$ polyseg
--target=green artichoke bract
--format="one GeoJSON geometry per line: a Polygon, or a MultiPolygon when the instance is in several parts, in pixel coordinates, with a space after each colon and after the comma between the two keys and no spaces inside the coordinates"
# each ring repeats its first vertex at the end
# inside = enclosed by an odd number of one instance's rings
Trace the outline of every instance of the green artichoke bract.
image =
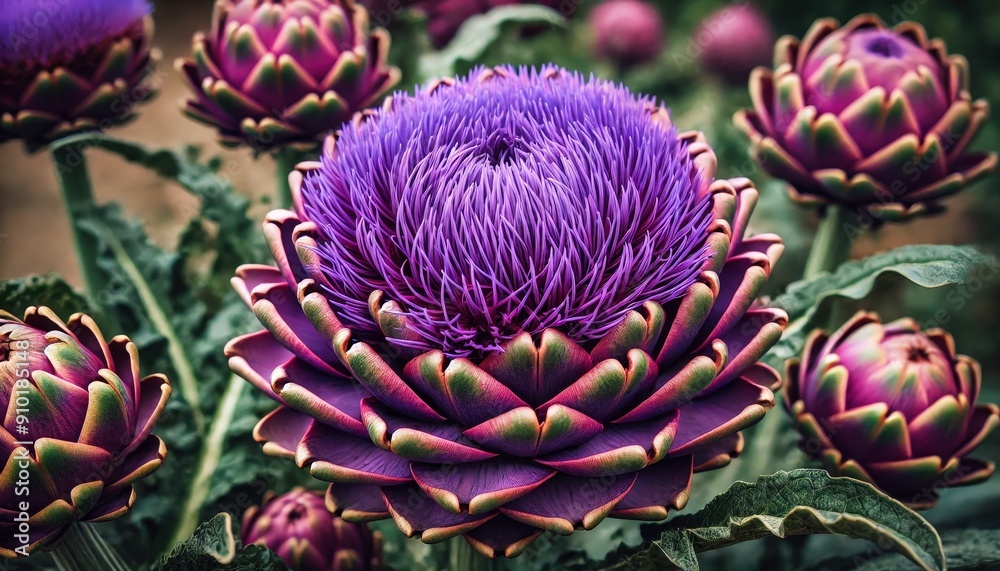
{"type": "Polygon", "coordinates": [[[0,310],[0,406],[6,412],[0,430],[0,455],[5,459],[0,484],[0,557],[16,557],[51,548],[68,526],[78,521],[101,522],[119,518],[130,510],[135,500],[134,482],[158,469],[166,455],[165,444],[150,433],[170,394],[170,384],[162,374],[139,378],[138,349],[127,337],[117,336],[107,343],[92,318],[76,313],[65,324],[47,307],[31,307],[21,320],[0,310]]]}
{"type": "Polygon", "coordinates": [[[980,391],[981,373],[977,361],[957,354],[950,334],[938,329],[923,331],[913,319],[905,318],[883,325],[876,314],[860,312],[832,335],[817,330],[809,337],[801,360],[789,361],[785,390],[786,402],[803,437],[802,449],[821,460],[830,472],[870,482],[906,504],[919,508],[933,506],[943,488],[976,483],[987,479],[994,471],[994,463],[967,457],[997,425],[1000,409],[994,404],[975,405],[980,391]]]}
{"type": "Polygon", "coordinates": [[[260,507],[253,506],[245,512],[242,523],[242,540],[245,545],[260,544],[277,553],[292,571],[373,571],[381,569],[382,536],[369,530],[365,524],[350,523],[334,515],[328,510],[322,493],[297,488],[277,497],[273,491],[266,494],[260,507]]]}
{"type": "Polygon", "coordinates": [[[320,139],[359,111],[377,102],[399,79],[399,70],[386,64],[390,36],[382,29],[369,31],[369,12],[352,0],[219,0],[216,4],[212,30],[208,35],[200,33],[194,37],[194,59],[177,61],[196,97],[187,101],[184,110],[187,115],[218,130],[222,144],[228,146],[248,145],[256,152],[268,151],[281,146],[294,146],[312,150],[320,139]]]}
{"type": "Polygon", "coordinates": [[[899,220],[942,209],[938,200],[954,193],[997,166],[995,152],[964,152],[989,113],[986,100],[972,100],[968,90],[969,74],[967,59],[960,55],[948,55],[942,39],[929,40],[922,25],[907,21],[889,29],[874,15],[861,15],[841,27],[832,18],[817,21],[802,40],[787,35],[776,43],[774,71],[760,67],[751,74],[750,90],[755,109],[739,111],[735,118],[736,125],[752,139],[752,152],[770,174],[789,182],[793,200],[815,205],[835,203],[882,220],[899,220]]]}

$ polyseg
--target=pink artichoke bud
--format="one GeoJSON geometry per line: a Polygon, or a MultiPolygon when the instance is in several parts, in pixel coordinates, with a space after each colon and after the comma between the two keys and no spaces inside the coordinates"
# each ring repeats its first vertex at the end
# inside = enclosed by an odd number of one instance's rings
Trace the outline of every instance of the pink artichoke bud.
{"type": "Polygon", "coordinates": [[[349,523],[333,515],[327,508],[321,494],[298,488],[277,497],[273,491],[267,493],[261,506],[248,509],[243,517],[242,538],[243,544],[260,544],[277,553],[292,571],[373,571],[381,569],[381,536],[372,532],[363,524],[349,523]]]}
{"type": "Polygon", "coordinates": [[[712,13],[700,24],[695,33],[696,52],[701,65],[709,72],[720,76],[733,83],[742,83],[746,81],[749,74],[756,66],[770,64],[775,38],[774,33],[770,23],[758,9],[749,3],[737,3],[712,13]]]}
{"type": "Polygon", "coordinates": [[[592,10],[589,17],[591,30],[594,36],[593,51],[597,57],[613,61],[621,67],[629,67],[653,60],[661,53],[664,41],[664,25],[659,12],[654,6],[642,0],[607,0],[592,10]]]}
{"type": "Polygon", "coordinates": [[[54,3],[41,0],[9,0],[0,11],[0,142],[10,139],[22,139],[31,151],[62,137],[85,131],[104,130],[133,118],[133,106],[152,96],[152,89],[147,80],[152,57],[150,47],[152,25],[149,17],[152,7],[148,0],[84,0],[54,3]]]}
{"type": "Polygon", "coordinates": [[[860,312],[831,336],[819,330],[808,339],[802,360],[789,362],[785,398],[803,438],[804,451],[821,460],[831,473],[867,481],[903,502],[920,509],[934,505],[942,488],[977,483],[989,478],[995,468],[992,462],[967,457],[997,425],[1000,409],[994,404],[975,405],[980,389],[980,367],[975,360],[955,353],[954,341],[948,333],[938,329],[922,331],[914,320],[907,318],[883,325],[876,314],[860,312]]]}
{"type": "Polygon", "coordinates": [[[102,522],[118,518],[130,511],[136,496],[133,483],[157,470],[167,455],[163,441],[150,433],[170,394],[170,385],[162,374],[140,378],[137,347],[126,337],[118,336],[107,342],[91,317],[76,313],[65,324],[47,307],[27,309],[23,321],[0,310],[0,410],[6,411],[0,436],[0,453],[3,463],[0,482],[0,557],[14,557],[52,548],[66,528],[77,521],[102,522]]]}
{"type": "Polygon", "coordinates": [[[249,145],[255,152],[269,151],[282,146],[313,148],[321,137],[340,125],[354,113],[377,102],[399,79],[399,70],[386,64],[390,36],[382,29],[370,30],[368,12],[352,0],[217,0],[211,33],[195,35],[193,59],[176,62],[196,96],[184,106],[187,116],[218,129],[221,143],[227,146],[249,145]]]}
{"type": "Polygon", "coordinates": [[[964,153],[988,114],[986,100],[973,101],[968,90],[968,61],[960,55],[949,56],[941,39],[929,40],[923,27],[914,22],[904,22],[890,29],[874,15],[862,15],[842,27],[833,19],[818,20],[802,40],[787,36],[780,39],[775,50],[775,70],[756,69],[749,80],[754,109],[737,112],[735,124],[752,139],[752,151],[769,173],[790,182],[793,199],[808,204],[836,203],[882,220],[899,220],[942,209],[938,200],[954,193],[996,167],[996,153],[964,153]]]}

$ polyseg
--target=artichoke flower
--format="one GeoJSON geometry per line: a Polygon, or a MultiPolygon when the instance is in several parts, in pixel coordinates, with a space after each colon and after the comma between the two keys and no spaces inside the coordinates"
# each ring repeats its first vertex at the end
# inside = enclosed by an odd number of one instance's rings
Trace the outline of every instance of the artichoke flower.
{"type": "Polygon", "coordinates": [[[147,0],[84,0],[55,4],[38,0],[9,0],[0,13],[0,37],[4,46],[0,52],[0,142],[21,138],[30,150],[38,149],[59,138],[85,131],[104,130],[133,118],[133,107],[151,96],[153,91],[147,80],[151,62],[157,57],[151,52],[152,20],[148,17],[153,7],[147,0]]]}
{"type": "Polygon", "coordinates": [[[838,204],[875,219],[892,221],[941,210],[940,201],[996,167],[996,153],[964,152],[988,115],[987,101],[970,99],[968,62],[962,55],[949,55],[941,39],[929,40],[922,25],[906,21],[888,30],[878,17],[862,14],[840,28],[834,19],[817,20],[802,41],[787,35],[775,47],[775,70],[759,68],[750,75],[750,91],[755,109],[739,111],[735,118],[736,125],[751,138],[753,153],[769,173],[788,182],[793,199],[807,205],[838,204]]]}
{"type": "Polygon", "coordinates": [[[660,55],[664,42],[664,27],[661,15],[656,7],[642,0],[606,0],[591,11],[589,18],[590,26],[594,37],[592,49],[597,57],[613,61],[622,69],[651,61],[660,55]]]}
{"type": "Polygon", "coordinates": [[[218,129],[221,144],[231,147],[247,145],[257,153],[285,146],[312,149],[329,132],[351,117],[353,113],[378,101],[399,79],[399,69],[388,66],[389,36],[383,29],[370,30],[368,11],[353,0],[217,0],[210,34],[195,35],[192,59],[176,62],[196,96],[185,103],[184,111],[189,117],[218,129]]]}
{"type": "Polygon", "coordinates": [[[254,429],[266,453],[292,458],[315,477],[330,482],[327,504],[349,522],[392,518],[404,533],[432,544],[461,534],[485,557],[516,556],[546,529],[563,535],[597,526],[606,516],[657,521],[688,501],[693,472],[724,466],[743,448],[739,431],[758,421],[773,405],[772,389],[781,376],[758,360],[780,337],[787,315],[754,302],[784,247],[777,235],[745,235],[758,194],[748,179],[715,179],[716,157],[700,132],[678,133],[664,108],[617,85],[550,66],[535,70],[477,69],[466,78],[441,80],[414,96],[401,95],[359,116],[328,143],[320,161],[302,163],[291,176],[296,209],[272,211],[263,228],[278,266],[246,265],[239,268],[233,285],[266,329],[229,342],[230,368],[281,404],[254,429]]]}
{"type": "Polygon", "coordinates": [[[267,493],[260,507],[253,506],[245,512],[242,523],[242,541],[245,545],[260,544],[277,553],[292,571],[375,571],[381,569],[381,536],[373,533],[363,524],[348,523],[327,511],[323,494],[298,488],[277,497],[273,491],[267,493]]]}
{"type": "Polygon", "coordinates": [[[68,526],[78,521],[101,522],[118,518],[129,512],[135,500],[134,482],[157,470],[167,454],[163,441],[150,433],[170,394],[170,385],[162,374],[140,378],[137,347],[126,337],[118,336],[107,342],[91,317],[76,313],[65,324],[47,307],[28,308],[22,320],[0,310],[0,404],[5,412],[0,438],[0,452],[5,460],[0,482],[0,555],[10,557],[51,549],[68,526]]]}
{"type": "Polygon", "coordinates": [[[832,335],[816,330],[807,341],[802,360],[788,362],[785,400],[803,437],[802,449],[822,461],[829,472],[866,481],[916,509],[934,506],[943,488],[977,483],[988,478],[994,470],[994,463],[967,457],[997,425],[1000,409],[994,404],[976,405],[982,379],[979,364],[968,356],[956,355],[953,337],[939,329],[921,331],[918,323],[908,317],[883,325],[876,314],[860,312],[832,335]]]}

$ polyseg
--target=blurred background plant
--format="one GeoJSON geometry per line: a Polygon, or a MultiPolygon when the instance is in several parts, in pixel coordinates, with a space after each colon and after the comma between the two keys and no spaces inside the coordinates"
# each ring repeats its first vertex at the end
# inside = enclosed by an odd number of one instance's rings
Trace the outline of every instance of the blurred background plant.
{"type": "MultiPolygon", "coordinates": [[[[633,90],[663,99],[680,128],[703,130],[719,156],[720,177],[746,176],[756,181],[762,196],[750,229],[781,234],[788,249],[767,286],[774,296],[799,277],[818,221],[815,214],[795,207],[786,197],[783,182],[769,178],[747,154],[748,142],[732,125],[733,112],[750,105],[744,74],[752,59],[770,65],[768,23],[774,34],[802,36],[816,18],[833,17],[845,22],[862,11],[875,13],[891,25],[908,19],[923,22],[931,36],[945,38],[950,53],[963,53],[970,61],[972,94],[1000,109],[1000,35],[1000,13],[992,0],[947,3],[940,0],[854,0],[817,4],[762,0],[753,3],[765,20],[726,16],[727,1],[646,2],[661,13],[663,48],[638,63],[595,58],[597,0],[561,0],[551,12],[505,7],[467,22],[452,42],[435,53],[422,16],[410,8],[417,0],[388,0],[371,19],[393,33],[389,62],[403,70],[399,89],[408,90],[435,74],[463,73],[479,64],[554,64],[620,80],[633,90]],[[726,65],[725,53],[738,53],[746,59],[726,65]],[[767,49],[746,43],[756,37],[767,49]]],[[[202,516],[228,510],[237,516],[259,500],[265,489],[285,489],[309,479],[289,464],[262,457],[247,433],[269,406],[248,391],[228,392],[228,373],[219,349],[234,329],[250,330],[252,321],[224,284],[239,263],[263,258],[258,223],[272,206],[274,166],[268,157],[255,162],[246,151],[219,148],[214,133],[182,118],[178,102],[189,93],[182,74],[164,65],[149,78],[161,95],[140,109],[139,119],[115,131],[115,136],[172,149],[194,144],[219,157],[208,162],[194,154],[132,156],[128,164],[112,153],[88,152],[97,202],[118,201],[127,217],[140,220],[148,240],[114,211],[117,235],[130,244],[130,257],[143,262],[132,269],[155,283],[149,295],[175,299],[163,311],[210,343],[186,347],[197,369],[206,410],[228,401],[229,429],[211,442],[227,450],[217,458],[219,476],[183,473],[189,466],[167,463],[163,470],[138,485],[144,511],[111,526],[120,533],[109,535],[128,560],[140,561],[151,544],[162,549],[170,540],[158,526],[176,516],[177,482],[208,477],[202,516]],[[200,184],[210,177],[226,187],[200,184]]],[[[833,330],[858,309],[876,309],[886,321],[910,315],[924,327],[946,327],[964,353],[982,362],[984,402],[1000,401],[1000,355],[991,329],[1000,322],[1000,266],[987,261],[965,278],[934,289],[921,289],[902,279],[884,279],[864,298],[825,309],[816,324],[833,330]]],[[[0,280],[53,272],[82,287],[55,175],[46,155],[26,155],[19,144],[0,145],[0,280]]],[[[855,259],[905,244],[974,244],[994,254],[1000,241],[1000,195],[990,190],[997,178],[993,175],[945,201],[946,213],[866,232],[853,245],[855,259]]],[[[714,569],[774,566],[844,569],[864,564],[892,568],[895,560],[859,541],[821,535],[807,540],[751,542],[702,555],[702,564],[714,569]]],[[[747,434],[749,446],[766,446],[767,453],[749,455],[704,480],[686,511],[693,513],[735,481],[808,464],[786,417],[778,411],[747,434]]],[[[997,543],[1000,482],[997,477],[978,487],[944,491],[940,505],[924,515],[942,532],[946,546],[997,543]],[[973,520],[985,521],[986,532],[964,532],[973,520]]],[[[575,535],[555,549],[534,549],[510,567],[541,568],[573,564],[582,557],[603,558],[620,540],[633,545],[652,538],[641,526],[625,523],[575,535]]],[[[190,55],[192,34],[209,27],[212,5],[204,0],[155,1],[156,40],[166,62],[190,55]]],[[[33,291],[60,292],[65,313],[86,309],[86,303],[57,283],[34,280],[0,288],[0,306],[17,313],[33,291]]],[[[187,430],[178,418],[187,412],[182,398],[174,398],[162,421],[173,458],[199,455],[201,436],[187,430]]],[[[144,316],[125,316],[123,328],[143,331],[132,340],[152,353],[149,366],[171,368],[170,346],[144,316]]],[[[442,565],[426,545],[402,541],[391,525],[384,527],[387,561],[413,560],[416,569],[442,565]]],[[[1000,124],[991,119],[973,144],[974,149],[1000,149],[1000,124]]],[[[127,305],[136,292],[123,285],[135,275],[123,275],[109,290],[105,303],[127,305]]],[[[978,453],[988,459],[1000,459],[1000,436],[992,435],[978,453]]],[[[738,1],[737,16],[748,5],[738,1]]]]}

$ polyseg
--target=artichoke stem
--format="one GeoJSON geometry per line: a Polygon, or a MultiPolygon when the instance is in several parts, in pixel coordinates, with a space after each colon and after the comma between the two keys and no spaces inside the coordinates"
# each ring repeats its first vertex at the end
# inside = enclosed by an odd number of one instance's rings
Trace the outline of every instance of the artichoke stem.
{"type": "Polygon", "coordinates": [[[80,522],[69,526],[52,554],[57,567],[61,571],[91,571],[95,570],[108,571],[130,571],[130,568],[117,553],[104,541],[91,524],[80,522]]]}
{"type": "Polygon", "coordinates": [[[462,537],[456,537],[451,542],[449,568],[452,571],[497,571],[501,569],[500,562],[495,559],[490,559],[483,556],[474,550],[468,542],[462,537]]]}
{"type": "Polygon", "coordinates": [[[290,184],[289,183],[289,174],[294,170],[296,165],[306,158],[306,154],[299,150],[292,147],[282,147],[275,152],[274,159],[275,160],[278,207],[289,209],[294,209],[294,203],[290,184]]]}
{"type": "Polygon", "coordinates": [[[851,211],[831,204],[827,209],[821,221],[808,258],[803,278],[812,279],[824,272],[834,272],[841,263],[850,259],[851,249],[854,237],[856,233],[847,221],[851,211]]]}
{"type": "Polygon", "coordinates": [[[96,264],[100,250],[98,237],[86,230],[82,225],[89,219],[93,219],[95,208],[92,187],[83,146],[79,144],[67,144],[52,147],[52,156],[67,212],[73,237],[76,254],[86,290],[91,299],[101,305],[101,294],[105,285],[104,275],[96,264]]]}

